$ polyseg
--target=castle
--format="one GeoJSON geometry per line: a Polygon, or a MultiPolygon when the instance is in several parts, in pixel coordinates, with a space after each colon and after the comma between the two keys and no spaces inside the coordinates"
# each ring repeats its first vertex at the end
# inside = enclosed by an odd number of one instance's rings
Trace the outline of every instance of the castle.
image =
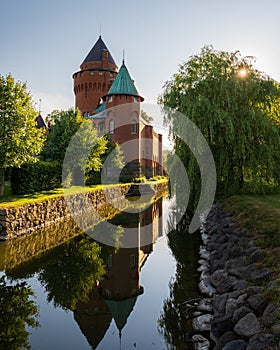
{"type": "Polygon", "coordinates": [[[118,143],[123,151],[124,157],[124,161],[126,165],[122,171],[123,175],[139,176],[143,175],[148,178],[158,175],[162,175],[162,135],[155,132],[153,128],[141,113],[140,104],[145,100],[138,92],[126,66],[124,60],[119,70],[112,56],[100,35],[96,42],[80,66],[80,70],[73,74],[74,83],[75,107],[79,109],[85,118],[91,118],[100,135],[109,134],[113,142],[118,143]]]}

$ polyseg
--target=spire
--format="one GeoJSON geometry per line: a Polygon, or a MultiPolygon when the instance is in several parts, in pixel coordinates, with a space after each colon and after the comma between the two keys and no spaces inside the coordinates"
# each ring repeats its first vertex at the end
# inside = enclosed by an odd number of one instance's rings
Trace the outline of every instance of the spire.
{"type": "Polygon", "coordinates": [[[101,63],[102,59],[102,54],[103,50],[109,51],[108,52],[108,63],[110,63],[116,66],[117,66],[112,56],[101,37],[101,32],[100,35],[98,39],[82,63],[82,65],[89,62],[100,61],[101,63]]]}
{"type": "Polygon", "coordinates": [[[138,97],[140,97],[143,102],[144,98],[140,96],[128,71],[127,67],[125,65],[124,60],[123,58],[123,63],[114,81],[107,94],[108,95],[130,95],[138,97]]]}

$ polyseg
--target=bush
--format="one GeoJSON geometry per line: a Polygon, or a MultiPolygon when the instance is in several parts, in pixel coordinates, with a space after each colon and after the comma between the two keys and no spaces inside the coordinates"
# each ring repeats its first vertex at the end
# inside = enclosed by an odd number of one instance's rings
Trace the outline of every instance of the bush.
{"type": "Polygon", "coordinates": [[[15,194],[28,194],[40,191],[45,191],[50,190],[61,187],[62,177],[62,169],[60,164],[56,162],[45,162],[39,161],[34,163],[27,163],[23,164],[21,168],[13,168],[11,174],[11,182],[12,192],[15,194]]]}

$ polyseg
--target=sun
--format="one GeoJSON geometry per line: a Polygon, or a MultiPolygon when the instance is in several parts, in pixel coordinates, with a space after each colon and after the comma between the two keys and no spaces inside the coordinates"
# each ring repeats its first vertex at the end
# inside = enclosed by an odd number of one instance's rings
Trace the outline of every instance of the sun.
{"type": "Polygon", "coordinates": [[[247,74],[247,70],[245,69],[240,69],[238,73],[241,77],[245,77],[247,74]]]}

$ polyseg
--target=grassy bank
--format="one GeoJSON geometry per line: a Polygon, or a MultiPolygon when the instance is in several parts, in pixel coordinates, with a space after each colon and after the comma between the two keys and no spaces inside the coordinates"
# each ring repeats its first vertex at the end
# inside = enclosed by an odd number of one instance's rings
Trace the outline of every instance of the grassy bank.
{"type": "Polygon", "coordinates": [[[259,263],[260,267],[265,266],[269,267],[274,273],[274,277],[280,281],[280,211],[280,194],[275,194],[273,195],[266,195],[238,196],[234,196],[223,201],[221,205],[229,214],[234,222],[236,222],[254,241],[256,246],[257,246],[263,251],[263,260],[259,263]]]}
{"type": "MultiPolygon", "coordinates": [[[[85,191],[91,191],[99,189],[102,189],[106,187],[115,187],[116,184],[104,184],[94,185],[86,187],[81,187],[75,186],[65,190],[63,188],[59,188],[54,190],[38,192],[32,194],[22,195],[13,195],[11,189],[10,183],[7,181],[5,184],[5,189],[4,196],[0,198],[0,208],[2,207],[17,206],[21,206],[30,203],[42,202],[42,201],[59,197],[66,195],[71,195],[81,193],[85,191]]],[[[166,182],[168,179],[161,179],[156,181],[146,181],[145,184],[158,184],[162,182],[166,182]]],[[[120,186],[124,186],[128,184],[118,184],[120,186]]]]}

